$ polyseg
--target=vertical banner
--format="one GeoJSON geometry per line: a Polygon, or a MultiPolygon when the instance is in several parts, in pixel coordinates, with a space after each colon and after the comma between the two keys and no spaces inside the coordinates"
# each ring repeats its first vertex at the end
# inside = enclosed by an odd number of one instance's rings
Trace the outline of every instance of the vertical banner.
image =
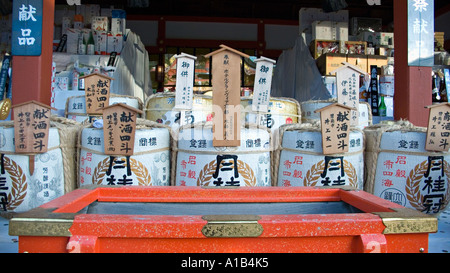
{"type": "Polygon", "coordinates": [[[448,68],[444,68],[446,69],[443,69],[444,73],[445,89],[446,87],[447,95],[447,101],[450,101],[450,72],[448,68]]]}
{"type": "Polygon", "coordinates": [[[43,0],[13,0],[12,23],[12,56],[41,56],[42,40],[42,31],[43,9],[43,0]]]}
{"type": "MultiPolygon", "coordinates": [[[[1,101],[4,97],[6,84],[8,79],[8,71],[10,67],[11,61],[11,56],[7,55],[5,55],[3,61],[0,72],[0,99],[1,101]]],[[[9,85],[11,85],[11,80],[10,83],[9,85]]]]}
{"type": "Polygon", "coordinates": [[[255,60],[257,64],[254,85],[253,97],[252,106],[252,111],[259,112],[268,112],[269,106],[271,86],[272,79],[273,67],[276,62],[273,60],[263,57],[255,60]]]}
{"type": "Polygon", "coordinates": [[[174,56],[177,60],[176,90],[175,103],[175,108],[182,110],[192,110],[193,104],[193,89],[195,61],[197,58],[194,56],[183,53],[179,55],[174,56]]]}
{"type": "Polygon", "coordinates": [[[429,67],[434,65],[434,0],[408,0],[408,66],[424,66],[429,67]]]}
{"type": "Polygon", "coordinates": [[[377,74],[378,76],[377,70],[377,66],[373,64],[370,68],[370,86],[369,84],[371,107],[373,116],[379,116],[378,105],[379,98],[378,89],[378,79],[377,74]]]}

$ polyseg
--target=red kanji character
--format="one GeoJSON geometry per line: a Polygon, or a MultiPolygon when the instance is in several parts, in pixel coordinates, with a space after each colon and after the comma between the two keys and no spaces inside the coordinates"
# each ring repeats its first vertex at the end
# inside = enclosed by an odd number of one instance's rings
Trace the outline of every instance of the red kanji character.
{"type": "Polygon", "coordinates": [[[291,162],[298,165],[302,165],[302,161],[303,157],[301,156],[295,156],[295,158],[293,162],[291,162]]]}
{"type": "Polygon", "coordinates": [[[283,180],[283,186],[288,187],[292,186],[291,185],[290,181],[288,180],[283,180]]]}

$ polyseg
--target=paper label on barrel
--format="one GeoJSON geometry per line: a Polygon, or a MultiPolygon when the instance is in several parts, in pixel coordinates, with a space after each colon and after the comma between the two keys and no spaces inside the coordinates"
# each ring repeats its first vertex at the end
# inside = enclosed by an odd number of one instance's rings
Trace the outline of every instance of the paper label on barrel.
{"type": "Polygon", "coordinates": [[[103,141],[103,131],[100,129],[84,129],[82,135],[82,147],[79,160],[80,164],[79,171],[80,185],[123,185],[146,186],[168,186],[170,182],[170,158],[169,147],[170,137],[167,129],[158,128],[150,130],[137,130],[135,138],[134,151],[136,155],[130,156],[120,156],[112,157],[104,154],[103,141]]]}
{"type": "Polygon", "coordinates": [[[270,153],[252,154],[220,154],[220,152],[216,155],[206,155],[198,154],[178,153],[177,162],[176,186],[210,186],[214,187],[239,186],[239,187],[248,186],[252,187],[257,186],[271,186],[270,175],[270,153]]]}
{"type": "MultiPolygon", "coordinates": [[[[67,107],[66,111],[67,111],[69,115],[80,114],[80,115],[84,115],[84,118],[86,118],[86,101],[84,96],[79,96],[75,97],[69,97],[67,107]]],[[[118,103],[122,103],[138,109],[140,108],[138,99],[137,98],[125,97],[111,96],[109,100],[109,104],[112,105],[118,103]]]]}
{"type": "Polygon", "coordinates": [[[192,124],[198,122],[212,121],[212,98],[200,97],[193,96],[193,105],[192,110],[172,110],[175,106],[175,97],[171,96],[166,97],[155,97],[150,100],[147,105],[147,119],[166,125],[170,126],[174,129],[176,129],[183,125],[192,124]]]}
{"type": "MultiPolygon", "coordinates": [[[[54,149],[44,153],[35,155],[34,170],[32,177],[30,174],[29,157],[25,155],[11,154],[5,154],[2,159],[2,163],[0,169],[0,210],[5,211],[24,212],[44,204],[60,196],[64,195],[64,170],[62,154],[60,149],[54,149]]],[[[1,151],[10,152],[14,150],[13,140],[14,128],[1,128],[0,133],[0,147],[1,151]]],[[[49,138],[54,145],[59,146],[59,136],[57,128],[50,128],[49,133],[49,138]]]]}
{"type": "Polygon", "coordinates": [[[373,194],[380,197],[403,206],[415,209],[424,213],[433,214],[441,212],[447,207],[450,200],[450,164],[448,163],[450,159],[450,155],[444,154],[440,156],[433,155],[427,156],[425,149],[425,133],[420,133],[414,132],[402,133],[397,131],[383,134],[381,144],[381,150],[397,150],[399,153],[387,152],[380,152],[376,163],[376,169],[374,190],[373,194]],[[413,152],[426,153],[423,155],[419,155],[409,154],[413,152]]]}
{"type": "Polygon", "coordinates": [[[350,135],[349,146],[350,146],[348,154],[340,155],[321,155],[322,150],[321,137],[319,132],[303,132],[289,131],[284,133],[283,142],[282,147],[288,149],[282,150],[279,161],[278,178],[278,186],[342,186],[346,185],[362,189],[363,187],[364,162],[363,151],[364,146],[362,133],[353,131],[350,135]]]}
{"type": "Polygon", "coordinates": [[[179,151],[177,157],[176,185],[181,186],[215,186],[219,187],[234,186],[271,186],[270,176],[271,177],[270,167],[269,136],[268,131],[262,130],[242,130],[241,141],[241,147],[224,148],[217,148],[213,146],[211,129],[204,129],[199,128],[195,129],[182,130],[179,135],[179,151]]]}
{"type": "Polygon", "coordinates": [[[269,113],[263,114],[253,113],[253,101],[249,99],[242,99],[241,104],[243,107],[245,114],[243,118],[245,122],[254,123],[259,125],[264,126],[272,130],[276,130],[282,125],[287,124],[298,123],[299,115],[298,111],[297,106],[294,102],[281,100],[280,99],[272,98],[269,102],[267,112],[269,113]]]}

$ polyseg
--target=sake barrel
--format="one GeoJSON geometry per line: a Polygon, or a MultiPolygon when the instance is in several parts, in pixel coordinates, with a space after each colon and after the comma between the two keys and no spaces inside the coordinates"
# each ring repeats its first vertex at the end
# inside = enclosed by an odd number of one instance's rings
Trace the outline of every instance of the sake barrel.
{"type": "MultiPolygon", "coordinates": [[[[302,116],[302,123],[311,123],[316,121],[320,121],[320,112],[316,113],[313,111],[320,109],[333,103],[335,103],[338,101],[335,99],[328,100],[312,100],[300,103],[302,111],[301,118],[302,116]]],[[[359,106],[359,115],[358,128],[363,129],[367,126],[372,125],[372,114],[371,109],[369,103],[360,101],[359,106]]]]}
{"type": "Polygon", "coordinates": [[[14,137],[14,125],[12,121],[0,123],[0,132],[0,210],[10,212],[23,212],[37,207],[69,192],[76,188],[76,161],[73,155],[76,154],[76,145],[77,133],[81,125],[77,122],[63,118],[53,117],[50,118],[50,125],[48,139],[48,151],[45,153],[32,155],[18,154],[15,153],[14,137]],[[30,162],[30,156],[34,157],[34,166],[30,166],[33,162],[33,157],[30,162]]]}
{"type": "Polygon", "coordinates": [[[136,128],[134,148],[134,152],[132,156],[113,156],[105,155],[104,150],[104,141],[103,128],[95,128],[92,124],[85,126],[80,134],[79,145],[79,185],[119,185],[142,186],[168,186],[170,183],[170,148],[171,138],[170,129],[166,127],[150,121],[138,119],[136,128]]]}
{"type": "Polygon", "coordinates": [[[355,128],[351,129],[349,139],[349,148],[348,152],[338,154],[324,155],[322,148],[322,136],[319,122],[312,124],[299,124],[287,125],[280,127],[280,139],[281,143],[274,156],[274,167],[278,169],[272,171],[277,175],[273,180],[277,181],[277,185],[286,187],[293,186],[351,186],[359,189],[363,189],[364,170],[364,136],[362,130],[355,128]]]}
{"type": "Polygon", "coordinates": [[[364,129],[367,142],[365,156],[366,168],[365,191],[395,203],[429,214],[437,214],[443,211],[448,206],[450,199],[450,152],[430,152],[425,150],[427,128],[415,126],[407,121],[396,121],[370,126],[364,129]]]}
{"type": "Polygon", "coordinates": [[[255,123],[259,125],[264,126],[270,129],[275,130],[284,124],[301,123],[301,113],[300,104],[295,99],[287,98],[270,98],[268,112],[269,113],[263,114],[256,113],[252,111],[252,97],[241,97],[241,103],[243,111],[244,122],[251,123],[255,123]]]}
{"type": "MultiPolygon", "coordinates": [[[[79,122],[83,122],[87,120],[90,116],[98,118],[100,116],[92,115],[87,115],[86,111],[86,107],[85,96],[74,96],[68,98],[66,102],[65,117],[79,122]]],[[[110,105],[117,103],[123,103],[130,106],[140,110],[144,109],[143,108],[143,104],[141,99],[136,97],[120,95],[111,94],[109,101],[110,105]]]]}
{"type": "Polygon", "coordinates": [[[178,186],[201,186],[206,187],[249,186],[253,187],[258,186],[271,186],[271,173],[270,166],[271,156],[270,133],[267,128],[257,127],[254,125],[246,125],[241,127],[241,145],[237,147],[214,147],[213,143],[212,122],[195,124],[190,126],[183,126],[178,130],[177,139],[174,144],[173,150],[176,151],[176,160],[174,164],[176,167],[175,179],[174,184],[178,186]]]}
{"type": "Polygon", "coordinates": [[[147,100],[145,104],[145,115],[146,119],[170,126],[174,129],[176,129],[182,125],[208,121],[212,120],[212,96],[194,94],[193,101],[193,106],[192,110],[175,110],[175,92],[169,92],[167,93],[159,93],[151,95],[147,100]]]}

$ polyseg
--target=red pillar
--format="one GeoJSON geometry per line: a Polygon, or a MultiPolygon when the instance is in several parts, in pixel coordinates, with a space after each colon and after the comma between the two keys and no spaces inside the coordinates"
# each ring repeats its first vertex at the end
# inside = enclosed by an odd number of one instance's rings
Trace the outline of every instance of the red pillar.
{"type": "Polygon", "coordinates": [[[51,105],[51,86],[52,64],[53,41],[54,19],[54,14],[55,4],[54,0],[43,0],[42,50],[41,56],[13,56],[12,61],[12,101],[13,105],[32,100],[38,101],[47,105],[51,105]]]}
{"type": "Polygon", "coordinates": [[[432,78],[431,80],[432,67],[416,67],[408,66],[408,0],[393,0],[394,8],[394,26],[395,48],[395,84],[394,107],[394,120],[406,119],[417,126],[421,126],[426,127],[428,122],[428,109],[423,108],[432,104],[431,92],[432,78]]]}

